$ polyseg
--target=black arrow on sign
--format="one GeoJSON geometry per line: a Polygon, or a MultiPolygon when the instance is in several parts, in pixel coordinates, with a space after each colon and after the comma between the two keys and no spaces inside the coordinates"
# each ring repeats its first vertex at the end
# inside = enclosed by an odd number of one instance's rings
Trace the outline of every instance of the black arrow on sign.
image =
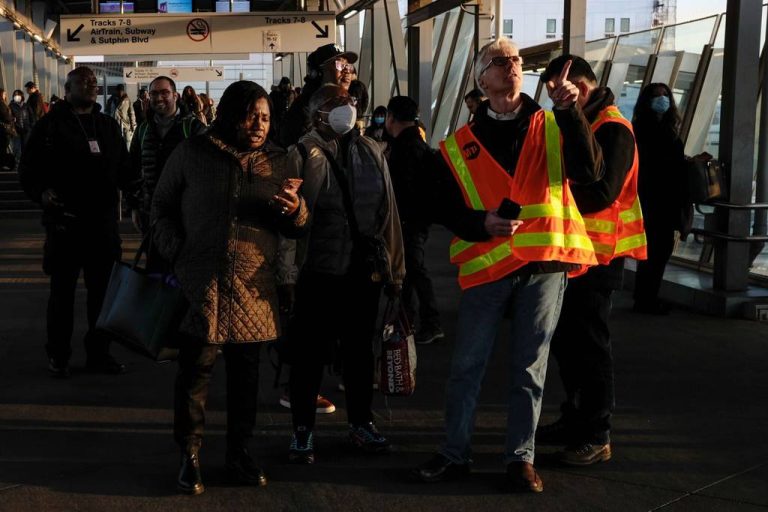
{"type": "Polygon", "coordinates": [[[312,25],[318,30],[319,34],[316,35],[316,38],[328,38],[329,28],[328,30],[328,25],[325,25],[323,29],[315,21],[311,21],[312,25]]]}
{"type": "Polygon", "coordinates": [[[126,78],[131,78],[133,72],[126,72],[126,78]]]}
{"type": "Polygon", "coordinates": [[[218,70],[214,70],[218,77],[221,77],[223,73],[223,72],[218,70]]]}
{"type": "Polygon", "coordinates": [[[79,33],[84,27],[84,24],[80,24],[79,27],[72,32],[71,29],[67,29],[67,41],[70,42],[79,42],[81,39],[78,37],[76,37],[79,33]]]}

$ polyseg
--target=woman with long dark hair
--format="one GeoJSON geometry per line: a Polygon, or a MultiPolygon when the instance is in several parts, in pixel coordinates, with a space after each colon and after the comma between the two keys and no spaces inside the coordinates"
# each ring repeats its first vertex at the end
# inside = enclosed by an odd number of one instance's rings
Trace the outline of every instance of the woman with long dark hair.
{"type": "Polygon", "coordinates": [[[187,110],[187,112],[200,120],[203,124],[208,125],[204,112],[203,114],[203,105],[201,100],[192,86],[185,86],[181,96],[181,102],[187,110]]]}
{"type": "Polygon", "coordinates": [[[634,110],[633,124],[639,155],[638,187],[647,237],[648,259],[637,263],[634,296],[634,309],[639,312],[653,314],[666,314],[669,309],[657,299],[666,264],[672,254],[674,246],[674,232],[686,230],[682,220],[687,203],[684,145],[679,134],[681,117],[669,86],[663,83],[651,83],[641,91],[634,110]]]}
{"type": "Polygon", "coordinates": [[[238,81],[227,87],[220,101],[216,119],[208,132],[183,141],[168,159],[153,196],[151,216],[154,240],[162,257],[170,263],[190,306],[179,328],[180,349],[175,389],[174,436],[183,454],[177,486],[185,494],[199,494],[204,491],[198,457],[203,435],[206,396],[218,350],[223,352],[227,373],[227,441],[226,466],[232,482],[249,485],[266,485],[266,478],[249,453],[249,443],[255,423],[259,375],[259,355],[262,342],[274,341],[280,334],[275,266],[277,258],[278,233],[290,238],[302,235],[309,212],[297,192],[301,181],[290,177],[286,151],[268,141],[272,110],[267,93],[261,86],[249,81],[238,81]]]}

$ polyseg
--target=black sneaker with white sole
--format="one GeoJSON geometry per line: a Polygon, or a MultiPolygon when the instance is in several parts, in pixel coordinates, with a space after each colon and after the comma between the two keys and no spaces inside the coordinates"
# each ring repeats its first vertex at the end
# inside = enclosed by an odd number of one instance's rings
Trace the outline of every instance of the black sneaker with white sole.
{"type": "Polygon", "coordinates": [[[444,333],[440,327],[424,327],[417,332],[415,336],[415,342],[418,344],[430,344],[445,337],[444,333]]]}

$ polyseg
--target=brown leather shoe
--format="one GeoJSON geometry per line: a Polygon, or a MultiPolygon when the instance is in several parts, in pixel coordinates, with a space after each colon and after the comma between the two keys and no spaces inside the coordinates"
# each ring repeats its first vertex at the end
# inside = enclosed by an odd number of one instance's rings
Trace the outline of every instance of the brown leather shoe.
{"type": "Polygon", "coordinates": [[[507,464],[507,487],[510,492],[531,492],[538,493],[543,491],[543,482],[532,464],[524,461],[518,461],[507,464]]]}

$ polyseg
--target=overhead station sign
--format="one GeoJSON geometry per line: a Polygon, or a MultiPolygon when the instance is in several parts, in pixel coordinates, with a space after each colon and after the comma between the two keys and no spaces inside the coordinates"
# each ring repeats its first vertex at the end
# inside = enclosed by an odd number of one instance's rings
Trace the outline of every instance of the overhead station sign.
{"type": "Polygon", "coordinates": [[[123,78],[126,83],[145,83],[151,81],[159,76],[166,76],[171,78],[175,81],[188,82],[219,81],[224,80],[224,67],[123,67],[123,78]]]}
{"type": "Polygon", "coordinates": [[[272,12],[225,14],[207,13],[203,15],[142,14],[116,15],[61,16],[60,46],[67,55],[117,55],[220,54],[233,53],[310,52],[323,44],[334,43],[336,30],[335,13],[326,11],[313,13],[303,12],[272,12]]]}

